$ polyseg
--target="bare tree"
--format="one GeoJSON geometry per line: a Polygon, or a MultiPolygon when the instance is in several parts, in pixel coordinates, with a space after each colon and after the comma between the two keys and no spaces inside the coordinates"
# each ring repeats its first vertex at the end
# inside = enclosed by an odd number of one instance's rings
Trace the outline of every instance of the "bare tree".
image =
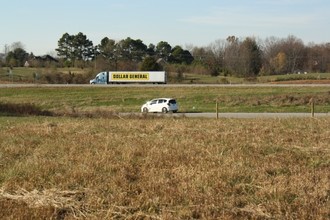
{"type": "Polygon", "coordinates": [[[228,71],[230,74],[237,75],[239,74],[239,69],[237,65],[237,63],[239,59],[239,40],[237,37],[233,36],[230,36],[226,38],[227,42],[224,53],[224,59],[225,67],[228,71]]]}
{"type": "Polygon", "coordinates": [[[278,72],[276,72],[276,66],[274,63],[274,58],[278,56],[278,55],[281,51],[280,46],[280,41],[282,41],[278,38],[273,36],[272,37],[266,38],[263,42],[262,46],[263,56],[263,73],[268,75],[269,74],[278,74],[278,72]]]}
{"type": "Polygon", "coordinates": [[[218,40],[217,40],[213,43],[209,45],[210,54],[212,54],[213,64],[214,62],[214,67],[212,71],[214,73],[211,75],[217,75],[221,72],[225,75],[227,75],[227,72],[225,68],[225,54],[226,48],[228,44],[226,41],[227,40],[220,39],[218,40]]]}
{"type": "Polygon", "coordinates": [[[303,70],[305,61],[307,56],[306,51],[304,44],[301,39],[299,39],[291,35],[286,38],[282,39],[272,37],[268,38],[264,41],[263,48],[263,64],[264,70],[262,70],[271,74],[280,74],[293,73],[296,71],[303,70]]]}
{"type": "Polygon", "coordinates": [[[293,73],[295,72],[303,69],[305,58],[306,57],[304,44],[302,40],[297,38],[294,36],[290,35],[285,39],[283,41],[283,50],[287,57],[288,57],[287,66],[287,73],[293,73]]]}
{"type": "Polygon", "coordinates": [[[327,43],[318,45],[314,44],[311,44],[307,46],[307,56],[306,69],[310,72],[319,72],[321,73],[330,72],[330,43],[327,43]]]}

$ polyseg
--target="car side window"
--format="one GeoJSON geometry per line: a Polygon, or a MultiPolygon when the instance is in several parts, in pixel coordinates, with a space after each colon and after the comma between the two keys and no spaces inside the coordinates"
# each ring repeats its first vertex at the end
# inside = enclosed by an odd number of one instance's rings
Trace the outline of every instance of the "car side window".
{"type": "Polygon", "coordinates": [[[152,100],[150,104],[152,105],[157,103],[157,100],[152,100]]]}
{"type": "Polygon", "coordinates": [[[165,101],[167,100],[160,99],[158,102],[159,104],[167,102],[165,101]]]}

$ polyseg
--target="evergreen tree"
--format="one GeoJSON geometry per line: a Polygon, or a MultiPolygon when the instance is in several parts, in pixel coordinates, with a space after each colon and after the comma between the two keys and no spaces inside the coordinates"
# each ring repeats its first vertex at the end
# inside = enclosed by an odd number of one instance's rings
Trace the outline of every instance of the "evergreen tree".
{"type": "Polygon", "coordinates": [[[141,66],[140,69],[142,71],[158,71],[162,69],[162,67],[158,64],[156,59],[153,57],[146,57],[143,61],[141,66]]]}
{"type": "Polygon", "coordinates": [[[17,48],[12,51],[10,51],[7,55],[6,59],[6,63],[11,66],[22,67],[23,67],[28,58],[29,54],[23,49],[21,48],[17,48]]]}
{"type": "Polygon", "coordinates": [[[85,61],[93,59],[95,57],[96,49],[93,45],[92,41],[91,41],[82,33],[80,32],[76,35],[71,35],[67,33],[63,34],[63,36],[59,39],[58,43],[58,47],[56,50],[58,54],[58,56],[63,57],[66,61],[70,61],[75,65],[76,60],[81,61],[85,61]]]}
{"type": "Polygon", "coordinates": [[[188,65],[192,63],[194,59],[190,52],[188,50],[184,50],[179,46],[177,46],[172,49],[171,54],[169,57],[168,61],[171,63],[185,64],[189,64],[188,65]]]}

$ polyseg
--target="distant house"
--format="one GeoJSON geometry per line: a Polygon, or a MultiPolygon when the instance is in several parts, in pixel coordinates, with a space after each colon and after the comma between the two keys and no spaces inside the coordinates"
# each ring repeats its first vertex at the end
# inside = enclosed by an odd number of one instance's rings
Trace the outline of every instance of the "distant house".
{"type": "Polygon", "coordinates": [[[53,62],[57,63],[59,61],[53,57],[49,55],[45,55],[43,56],[34,56],[34,59],[38,61],[47,62],[53,62]]]}
{"type": "Polygon", "coordinates": [[[49,55],[45,55],[43,56],[35,56],[30,60],[28,62],[30,66],[48,66],[50,65],[59,63],[59,61],[55,58],[49,55]]]}

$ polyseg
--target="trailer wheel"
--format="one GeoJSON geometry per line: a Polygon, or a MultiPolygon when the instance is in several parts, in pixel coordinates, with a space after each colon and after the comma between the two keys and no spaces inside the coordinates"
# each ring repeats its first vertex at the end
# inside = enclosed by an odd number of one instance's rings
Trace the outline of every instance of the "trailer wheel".
{"type": "Polygon", "coordinates": [[[143,108],[143,113],[148,113],[148,108],[146,107],[143,108]]]}
{"type": "Polygon", "coordinates": [[[163,107],[162,110],[163,113],[167,113],[168,111],[166,107],[163,107]]]}

